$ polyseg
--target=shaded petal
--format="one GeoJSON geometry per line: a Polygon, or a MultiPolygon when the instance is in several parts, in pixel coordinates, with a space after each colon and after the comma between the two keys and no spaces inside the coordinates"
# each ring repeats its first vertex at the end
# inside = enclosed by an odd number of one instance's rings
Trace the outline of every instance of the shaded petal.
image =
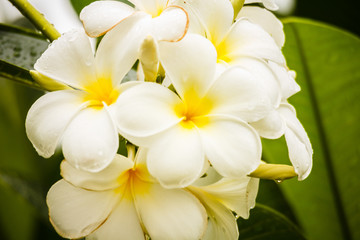
{"type": "Polygon", "coordinates": [[[107,218],[114,207],[115,203],[118,201],[114,191],[105,191],[101,192],[89,191],[75,187],[64,180],[60,180],[51,187],[48,193],[46,201],[49,208],[49,213],[50,219],[55,229],[62,237],[67,238],[75,239],[83,237],[89,234],[99,227],[107,218]]]}
{"type": "Polygon", "coordinates": [[[271,102],[272,106],[277,107],[279,106],[281,99],[281,85],[279,80],[276,74],[273,70],[268,63],[263,60],[254,58],[246,57],[242,57],[233,62],[238,66],[240,66],[248,71],[256,77],[257,84],[259,84],[263,90],[263,94],[268,96],[271,102]]]}
{"type": "Polygon", "coordinates": [[[231,29],[228,34],[224,40],[218,48],[223,50],[225,59],[226,57],[230,61],[236,60],[239,58],[246,56],[264,59],[269,60],[280,63],[285,63],[285,59],[281,52],[280,48],[277,45],[272,37],[263,29],[259,25],[252,23],[246,19],[242,18],[234,23],[231,29]]]}
{"type": "Polygon", "coordinates": [[[111,79],[113,86],[118,85],[134,64],[138,57],[140,45],[147,34],[145,26],[151,17],[141,12],[138,12],[126,18],[104,36],[98,47],[96,55],[96,69],[98,79],[111,79]]]}
{"type": "Polygon", "coordinates": [[[37,71],[44,75],[62,83],[69,85],[75,88],[82,89],[84,85],[85,85],[92,81],[95,81],[94,62],[94,54],[93,54],[89,39],[83,31],[74,30],[64,34],[59,38],[51,43],[49,47],[41,56],[37,61],[34,66],[37,71]]]}
{"type": "Polygon", "coordinates": [[[122,173],[123,173],[127,170],[132,168],[134,164],[131,160],[121,155],[117,154],[110,164],[104,169],[98,172],[94,173],[89,172],[78,169],[75,168],[66,161],[61,162],[61,174],[64,179],[68,182],[75,186],[80,187],[86,189],[100,191],[113,189],[117,187],[122,183],[118,181],[122,173]]]}
{"type": "Polygon", "coordinates": [[[251,122],[251,126],[255,128],[261,137],[267,138],[270,139],[275,139],[279,138],[285,133],[286,125],[285,121],[283,119],[278,112],[279,111],[273,110],[265,117],[255,122],[251,122]]]}
{"type": "Polygon", "coordinates": [[[200,130],[200,134],[205,150],[205,154],[217,172],[219,172],[222,176],[236,178],[240,178],[252,172],[257,168],[261,161],[261,145],[260,138],[254,129],[246,123],[234,118],[227,116],[222,117],[211,117],[210,123],[204,126],[200,130]]]}
{"type": "Polygon", "coordinates": [[[209,40],[195,34],[187,34],[184,39],[176,43],[162,42],[159,43],[160,60],[164,68],[166,73],[170,79],[180,97],[183,99],[187,92],[196,92],[199,98],[205,95],[205,94],[211,85],[213,83],[216,65],[216,50],[209,40]]]}
{"type": "Polygon", "coordinates": [[[38,154],[46,158],[47,158],[53,155],[58,144],[67,126],[80,110],[86,107],[86,103],[81,103],[84,96],[80,91],[66,90],[62,91],[57,91],[48,93],[38,99],[31,107],[27,115],[25,124],[27,136],[32,143],[38,154]]]}
{"type": "Polygon", "coordinates": [[[305,130],[298,119],[297,120],[295,109],[289,104],[285,103],[280,106],[279,111],[281,115],[284,119],[288,128],[285,131],[285,137],[288,148],[290,160],[295,169],[295,171],[298,175],[298,180],[304,180],[309,175],[312,168],[312,158],[313,152],[311,144],[308,136],[305,130]]]}
{"type": "Polygon", "coordinates": [[[254,6],[244,6],[239,13],[238,17],[236,18],[240,18],[244,17],[248,19],[253,23],[260,25],[264,30],[270,34],[280,48],[284,46],[285,40],[285,35],[283,29],[283,25],[281,21],[271,12],[263,8],[254,6]]]}
{"type": "Polygon", "coordinates": [[[160,135],[149,149],[148,154],[148,168],[150,173],[165,187],[169,188],[180,187],[184,187],[189,185],[202,175],[205,162],[205,158],[198,131],[195,129],[187,129],[178,124],[160,135]]]}
{"type": "Polygon", "coordinates": [[[249,212],[255,205],[255,200],[257,195],[259,183],[259,179],[245,176],[237,179],[224,178],[217,182],[208,186],[198,187],[203,191],[209,194],[218,201],[231,210],[237,213],[238,216],[245,218],[249,218],[249,212]]]}
{"type": "Polygon", "coordinates": [[[118,204],[105,223],[98,229],[90,235],[85,238],[88,240],[95,240],[99,239],[114,240],[124,239],[139,240],[145,239],[143,231],[133,202],[125,198],[118,203],[118,204]]]}
{"type": "Polygon", "coordinates": [[[118,1],[96,1],[83,8],[80,14],[80,19],[84,26],[86,33],[91,37],[98,37],[104,34],[125,18],[129,16],[134,12],[133,8],[126,4],[118,1]]]}
{"type": "Polygon", "coordinates": [[[225,114],[237,117],[245,121],[255,121],[262,118],[270,111],[271,107],[270,101],[266,93],[267,89],[263,87],[256,77],[252,74],[244,69],[239,67],[231,67],[221,74],[207,94],[207,98],[214,104],[213,108],[209,114],[225,114]]]}
{"type": "Polygon", "coordinates": [[[278,7],[275,2],[275,0],[245,0],[245,4],[258,3],[263,3],[263,4],[267,9],[272,10],[274,11],[278,9],[278,7]]]}
{"type": "Polygon", "coordinates": [[[216,0],[209,0],[205,1],[201,0],[187,0],[189,7],[192,11],[197,17],[205,30],[206,36],[215,46],[220,43],[230,28],[232,24],[234,15],[234,11],[232,5],[230,1],[216,0]]]}
{"type": "Polygon", "coordinates": [[[188,28],[189,20],[186,12],[182,7],[172,6],[167,8],[162,12],[160,16],[152,19],[152,27],[153,33],[157,40],[174,41],[179,41],[184,37],[186,33],[188,28]]]}
{"type": "Polygon", "coordinates": [[[163,240],[169,239],[173,240],[180,239],[200,239],[205,229],[207,221],[207,218],[205,210],[198,200],[190,193],[182,189],[165,189],[157,184],[144,183],[143,184],[149,185],[147,188],[148,192],[144,193],[141,191],[143,187],[134,189],[135,199],[136,206],[141,219],[147,231],[152,239],[163,240]]]}
{"type": "Polygon", "coordinates": [[[100,171],[110,164],[114,158],[118,148],[118,134],[115,126],[106,108],[101,109],[87,108],[78,114],[69,125],[63,136],[63,153],[66,160],[75,167],[86,171],[95,172],[100,171]]]}
{"type": "Polygon", "coordinates": [[[285,100],[300,91],[300,87],[296,82],[295,80],[296,74],[294,71],[289,70],[286,66],[278,64],[274,62],[270,61],[268,61],[268,65],[276,75],[281,87],[282,100],[285,100]]]}
{"type": "Polygon", "coordinates": [[[114,104],[116,109],[116,119],[118,128],[120,133],[135,144],[148,146],[152,140],[151,136],[153,136],[175,125],[182,120],[175,114],[175,106],[176,106],[182,103],[175,93],[164,87],[159,84],[146,82],[133,87],[129,89],[120,95],[117,102],[114,104]]]}
{"type": "Polygon", "coordinates": [[[198,188],[195,188],[191,186],[189,190],[194,193],[197,198],[201,201],[207,212],[208,218],[208,223],[206,231],[204,237],[200,239],[207,240],[232,239],[238,239],[239,234],[235,216],[234,215],[231,210],[226,207],[214,198],[205,192],[198,188]]]}

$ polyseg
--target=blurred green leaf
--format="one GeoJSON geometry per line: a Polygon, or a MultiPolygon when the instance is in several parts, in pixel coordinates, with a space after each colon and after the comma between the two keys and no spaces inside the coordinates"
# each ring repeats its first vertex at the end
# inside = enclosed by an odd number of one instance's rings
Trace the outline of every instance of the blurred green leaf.
{"type": "Polygon", "coordinates": [[[30,30],[0,24],[0,77],[6,78],[12,80],[22,83],[38,89],[38,85],[34,82],[29,73],[29,70],[33,68],[35,62],[45,50],[49,44],[44,37],[30,30]]]}
{"type": "MultiPolygon", "coordinates": [[[[283,50],[288,62],[289,67],[297,72],[297,80],[303,90],[289,100],[297,109],[298,117],[307,131],[314,148],[314,166],[309,178],[303,182],[299,182],[295,179],[279,184],[309,239],[347,239],[360,239],[360,230],[358,226],[360,222],[360,182],[359,178],[360,166],[360,142],[359,138],[360,130],[360,99],[360,40],[355,36],[331,26],[308,20],[291,18],[284,21],[284,25],[286,36],[286,44],[283,50]]],[[[287,149],[283,137],[279,140],[263,140],[265,159],[270,162],[288,163],[287,149]]]]}
{"type": "Polygon", "coordinates": [[[238,222],[239,232],[239,239],[244,240],[302,240],[306,239],[302,234],[299,228],[290,221],[286,216],[279,212],[265,205],[258,203],[255,208],[251,211],[250,218],[246,220],[239,218],[237,222],[238,222]]]}

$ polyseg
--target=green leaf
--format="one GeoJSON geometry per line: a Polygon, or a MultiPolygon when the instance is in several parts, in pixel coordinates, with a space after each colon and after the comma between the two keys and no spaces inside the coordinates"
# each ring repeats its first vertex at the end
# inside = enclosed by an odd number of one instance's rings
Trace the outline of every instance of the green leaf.
{"type": "Polygon", "coordinates": [[[39,88],[38,84],[34,82],[29,73],[29,69],[33,69],[34,64],[48,46],[49,42],[41,35],[29,30],[9,26],[0,24],[0,77],[1,77],[19,82],[35,88],[39,88]]]}
{"type": "Polygon", "coordinates": [[[239,232],[239,239],[244,240],[289,240],[287,239],[296,240],[302,240],[306,239],[302,234],[299,228],[290,221],[286,216],[275,210],[266,206],[267,205],[257,204],[255,208],[251,211],[250,218],[246,220],[239,218],[237,222],[238,222],[239,232]]]}
{"type": "MultiPolygon", "coordinates": [[[[356,36],[330,26],[313,21],[294,18],[284,20],[284,27],[286,35],[286,43],[283,50],[288,62],[289,67],[297,72],[297,81],[303,90],[291,98],[290,102],[296,107],[298,117],[307,131],[314,149],[314,166],[309,178],[303,182],[299,182],[295,179],[280,184],[281,188],[293,209],[301,225],[310,239],[360,239],[360,230],[358,226],[360,221],[360,182],[359,178],[360,166],[360,142],[359,138],[360,128],[360,100],[360,40],[356,36]]],[[[276,163],[289,163],[286,146],[283,137],[279,140],[263,140],[265,160],[276,163]]]]}

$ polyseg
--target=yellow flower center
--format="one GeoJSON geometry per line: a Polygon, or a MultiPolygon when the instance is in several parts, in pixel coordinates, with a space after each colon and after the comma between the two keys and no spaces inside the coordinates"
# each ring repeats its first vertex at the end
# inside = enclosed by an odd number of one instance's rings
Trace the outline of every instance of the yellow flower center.
{"type": "Polygon", "coordinates": [[[149,182],[145,180],[145,179],[149,173],[148,172],[145,165],[138,165],[134,168],[126,171],[119,176],[117,180],[120,186],[120,187],[114,190],[116,191],[114,192],[123,194],[123,197],[129,200],[133,200],[134,196],[143,196],[149,194],[152,184],[149,182]]]}
{"type": "Polygon", "coordinates": [[[108,106],[109,106],[115,102],[120,94],[120,93],[119,89],[114,88],[112,82],[110,78],[99,78],[98,80],[92,83],[85,87],[87,94],[85,97],[84,101],[91,101],[90,105],[93,107],[98,108],[102,108],[104,103],[108,106]]]}
{"type": "Polygon", "coordinates": [[[197,93],[193,88],[185,92],[183,102],[175,107],[175,112],[178,117],[183,119],[181,122],[181,124],[184,128],[191,129],[196,126],[201,127],[205,125],[209,122],[209,118],[207,116],[210,112],[213,107],[212,101],[206,97],[200,98],[197,93]]]}
{"type": "Polygon", "coordinates": [[[223,62],[228,63],[232,61],[231,56],[229,56],[229,53],[232,51],[229,51],[227,46],[224,41],[222,42],[216,46],[217,54],[217,61],[218,63],[223,62]]]}

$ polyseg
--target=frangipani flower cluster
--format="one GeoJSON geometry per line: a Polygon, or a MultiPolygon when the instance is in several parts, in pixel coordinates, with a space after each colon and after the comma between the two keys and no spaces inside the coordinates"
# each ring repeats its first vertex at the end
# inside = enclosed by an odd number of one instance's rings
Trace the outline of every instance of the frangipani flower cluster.
{"type": "MultiPolygon", "coordinates": [[[[51,91],[36,101],[29,111],[26,121],[27,134],[39,154],[44,157],[50,157],[60,145],[65,159],[60,167],[63,178],[50,189],[47,200],[53,225],[60,235],[68,238],[107,239],[144,239],[147,235],[154,239],[238,239],[235,214],[247,219],[250,209],[254,207],[259,180],[248,176],[261,165],[261,137],[275,139],[285,135],[291,161],[299,180],[306,179],[312,167],[312,148],[306,133],[296,116],[295,109],[287,102],[288,98],[300,90],[294,79],[296,74],[288,69],[281,49],[285,40],[281,22],[270,12],[264,8],[254,6],[227,0],[202,0],[166,1],[132,0],[133,7],[117,1],[97,1],[84,8],[80,15],[85,30],[76,30],[66,33],[52,43],[36,63],[32,72],[34,79],[51,91]],[[127,156],[118,155],[119,137],[124,138],[130,147],[127,156]],[[104,36],[94,53],[86,33],[91,37],[104,36]],[[137,65],[138,79],[123,80],[126,74],[137,65]],[[237,15],[234,2],[240,10],[237,15]],[[139,147],[135,154],[135,146],[139,147]]],[[[256,1],[271,9],[275,7],[273,1],[256,1]]]]}

